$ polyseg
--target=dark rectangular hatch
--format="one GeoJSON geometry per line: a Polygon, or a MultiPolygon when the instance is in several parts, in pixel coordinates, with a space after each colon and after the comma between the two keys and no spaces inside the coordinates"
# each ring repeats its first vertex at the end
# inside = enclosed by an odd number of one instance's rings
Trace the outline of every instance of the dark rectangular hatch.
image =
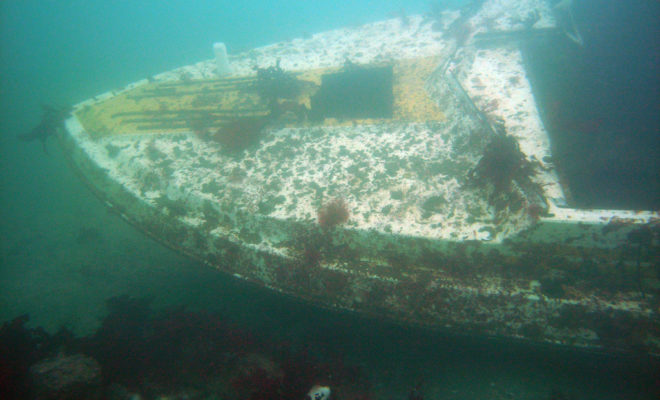
{"type": "Polygon", "coordinates": [[[391,118],[393,111],[393,69],[391,65],[382,67],[365,67],[348,64],[342,72],[323,75],[321,87],[311,99],[311,118],[318,121],[326,118],[349,119],[391,118]]]}

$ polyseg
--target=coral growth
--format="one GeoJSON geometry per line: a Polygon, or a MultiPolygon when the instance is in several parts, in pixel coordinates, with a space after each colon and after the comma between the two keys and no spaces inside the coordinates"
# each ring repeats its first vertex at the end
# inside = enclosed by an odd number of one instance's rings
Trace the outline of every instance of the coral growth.
{"type": "Polygon", "coordinates": [[[547,213],[547,208],[545,208],[540,205],[535,203],[530,203],[532,204],[525,204],[526,211],[529,218],[531,220],[535,222],[539,221],[539,220],[543,215],[547,213]]]}
{"type": "Polygon", "coordinates": [[[318,267],[322,260],[322,255],[321,251],[318,247],[304,246],[303,252],[301,261],[304,266],[313,267],[318,267]]]}
{"type": "Polygon", "coordinates": [[[234,153],[246,149],[260,141],[261,135],[263,129],[268,122],[268,117],[238,117],[231,120],[220,128],[213,136],[213,139],[220,143],[225,151],[229,153],[234,153]]]}
{"type": "Polygon", "coordinates": [[[209,139],[213,126],[220,120],[210,112],[202,112],[199,116],[188,118],[186,121],[187,126],[191,131],[202,139],[209,139]]]}
{"type": "Polygon", "coordinates": [[[264,128],[270,119],[269,116],[253,116],[237,117],[227,120],[222,119],[215,117],[211,114],[207,114],[202,118],[195,119],[188,122],[190,129],[199,137],[204,140],[209,140],[220,144],[224,152],[228,154],[234,154],[251,147],[259,142],[264,128]]]}
{"type": "Polygon", "coordinates": [[[257,74],[256,89],[258,94],[265,100],[270,103],[274,102],[278,99],[291,99],[295,98],[300,94],[301,88],[301,82],[296,79],[293,75],[284,71],[280,66],[279,58],[275,66],[264,68],[255,68],[257,74]]]}
{"type": "Polygon", "coordinates": [[[527,215],[531,222],[535,222],[548,211],[541,186],[531,178],[536,174],[537,163],[529,161],[521,150],[515,138],[501,132],[496,134],[486,147],[482,156],[475,168],[468,172],[467,185],[484,188],[488,194],[488,201],[498,212],[507,209],[513,212],[517,212],[522,209],[527,215]]]}
{"type": "Polygon", "coordinates": [[[260,141],[263,130],[272,119],[270,114],[261,116],[236,116],[228,119],[226,116],[220,116],[210,112],[206,112],[194,118],[189,118],[186,122],[191,131],[201,139],[214,142],[221,144],[223,152],[230,154],[234,154],[250,147],[256,144],[260,141]]]}
{"type": "Polygon", "coordinates": [[[533,164],[527,160],[525,156],[521,151],[515,138],[505,134],[503,135],[496,135],[486,147],[483,155],[475,168],[468,173],[468,178],[470,183],[478,186],[483,186],[488,184],[492,185],[496,193],[503,193],[511,190],[511,186],[514,181],[519,184],[523,184],[529,182],[534,173],[533,164]]]}
{"type": "Polygon", "coordinates": [[[324,229],[329,229],[348,221],[350,214],[346,202],[341,198],[335,198],[321,207],[318,211],[318,224],[324,229]]]}
{"type": "MultiPolygon", "coordinates": [[[[258,115],[227,115],[208,111],[190,116],[185,121],[190,130],[202,139],[219,143],[225,153],[235,154],[251,147],[260,141],[264,128],[269,124],[281,117],[286,117],[298,122],[307,119],[308,109],[295,100],[301,92],[305,83],[296,79],[293,75],[282,70],[278,61],[277,65],[266,68],[256,68],[257,78],[253,88],[268,105],[269,113],[259,111],[258,115]]],[[[199,99],[204,104],[207,100],[199,99]]]]}

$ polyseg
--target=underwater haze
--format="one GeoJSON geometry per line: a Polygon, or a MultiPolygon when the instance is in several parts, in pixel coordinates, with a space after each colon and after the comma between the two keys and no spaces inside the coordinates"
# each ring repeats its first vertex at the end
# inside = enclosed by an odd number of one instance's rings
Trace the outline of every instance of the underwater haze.
{"type": "MultiPolygon", "coordinates": [[[[248,347],[250,355],[277,347],[284,375],[288,366],[332,371],[351,391],[336,399],[657,399],[660,394],[660,362],[648,355],[613,355],[477,337],[464,337],[324,309],[247,284],[189,259],[147,238],[104,206],[69,167],[56,140],[24,142],[16,138],[39,124],[43,105],[70,105],[170,69],[213,58],[212,43],[224,41],[230,54],[327,30],[429,11],[433,7],[459,7],[470,1],[365,0],[273,1],[7,0],[0,3],[0,323],[6,323],[1,334],[23,344],[20,334],[51,336],[64,327],[67,333],[43,340],[54,345],[39,349],[45,358],[66,347],[88,355],[101,362],[103,385],[115,385],[107,398],[120,399],[139,392],[142,398],[225,398],[210,388],[205,373],[219,362],[203,358],[218,348],[187,353],[174,347],[184,342],[191,348],[215,332],[229,332],[218,357],[230,364],[227,353],[241,353],[231,346],[248,347]],[[158,366],[185,365],[185,381],[149,375],[150,382],[177,382],[170,387],[134,382],[129,375],[156,374],[158,366]],[[178,340],[152,336],[155,329],[177,325],[178,340]],[[118,341],[134,343],[135,348],[118,350],[118,341]],[[145,356],[138,362],[130,358],[135,352],[145,356]],[[127,357],[113,357],[108,348],[127,357]]],[[[660,210],[660,1],[575,0],[575,15],[585,41],[583,49],[570,42],[547,42],[527,50],[528,65],[544,123],[551,134],[554,155],[572,193],[572,206],[586,208],[660,210]],[[548,49],[560,50],[562,57],[551,57],[548,49]]],[[[0,393],[21,398],[30,382],[9,373],[9,367],[39,361],[7,359],[26,355],[0,345],[0,393]]],[[[276,385],[269,380],[235,380],[234,389],[250,393],[249,387],[276,385]]],[[[255,357],[235,368],[252,371],[270,363],[255,357]]],[[[310,387],[295,387],[290,393],[307,393],[310,387]]]]}

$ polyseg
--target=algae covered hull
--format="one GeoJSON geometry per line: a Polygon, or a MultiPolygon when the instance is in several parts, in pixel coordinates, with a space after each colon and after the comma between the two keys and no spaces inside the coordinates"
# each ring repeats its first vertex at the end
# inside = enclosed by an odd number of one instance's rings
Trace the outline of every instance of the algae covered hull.
{"type": "Polygon", "coordinates": [[[524,67],[519,41],[554,28],[554,17],[545,2],[486,1],[476,9],[388,20],[349,29],[341,29],[256,49],[229,57],[230,75],[218,77],[214,60],[174,70],[77,104],[61,141],[72,165],[100,198],[129,222],[165,244],[221,270],[269,288],[330,307],[461,332],[608,349],[637,349],[656,354],[660,351],[660,327],[658,321],[658,213],[645,211],[577,210],[565,207],[564,195],[551,161],[550,147],[524,67]]]}

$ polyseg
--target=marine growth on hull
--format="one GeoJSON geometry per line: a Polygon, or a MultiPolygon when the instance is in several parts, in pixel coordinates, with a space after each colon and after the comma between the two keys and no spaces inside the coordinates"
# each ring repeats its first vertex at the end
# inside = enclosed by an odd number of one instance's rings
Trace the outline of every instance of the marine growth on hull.
{"type": "Polygon", "coordinates": [[[501,2],[493,0],[459,11],[387,20],[353,28],[339,29],[183,67],[77,104],[62,141],[73,164],[102,199],[142,230],[182,252],[233,275],[285,293],[333,307],[409,322],[478,333],[584,346],[622,348],[637,346],[657,353],[657,275],[653,261],[658,255],[658,213],[608,210],[575,210],[566,207],[565,197],[551,161],[550,144],[538,112],[519,46],[520,41],[555,28],[551,9],[542,1],[501,2]],[[644,333],[619,337],[606,327],[640,321],[644,333]]]}

